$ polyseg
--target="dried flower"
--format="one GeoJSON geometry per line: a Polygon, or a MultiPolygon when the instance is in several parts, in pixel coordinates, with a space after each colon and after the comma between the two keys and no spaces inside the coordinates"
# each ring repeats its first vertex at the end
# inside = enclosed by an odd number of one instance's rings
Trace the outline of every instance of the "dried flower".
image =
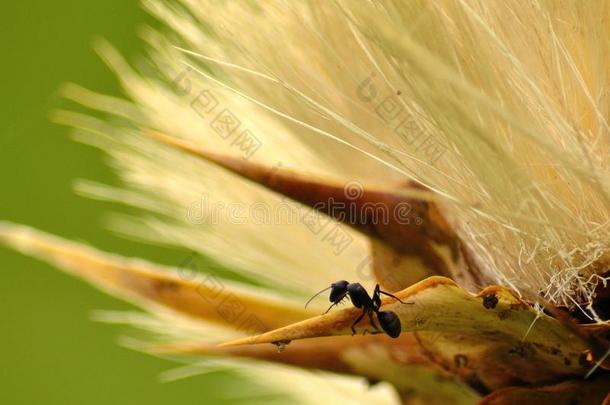
{"type": "Polygon", "coordinates": [[[224,265],[228,273],[216,276],[203,266],[160,267],[140,260],[119,258],[18,225],[0,223],[0,241],[23,252],[43,258],[109,292],[143,307],[147,315],[105,315],[104,320],[125,322],[152,332],[150,342],[128,342],[132,347],[156,354],[206,359],[171,376],[230,366],[266,382],[271,390],[293,393],[304,402],[330,401],[456,403],[513,403],[528,398],[541,402],[602,401],[608,394],[610,221],[608,161],[610,142],[608,83],[610,68],[608,2],[505,1],[459,0],[442,2],[360,1],[310,2],[272,1],[263,3],[185,0],[169,3],[152,0],[143,3],[168,26],[167,32],[144,31],[151,49],[148,70],[136,73],[107,43],[98,44],[99,52],[118,75],[130,101],[101,96],[75,85],[66,86],[65,95],[104,115],[104,120],[67,111],[56,112],[55,119],[78,128],[79,139],[106,150],[125,185],[121,189],[80,181],[78,192],[140,208],[148,214],[111,223],[120,234],[190,250],[224,265]],[[305,310],[302,304],[316,291],[340,279],[359,282],[371,292],[376,283],[414,305],[385,300],[382,308],[397,313],[404,331],[397,340],[377,333],[365,318],[352,337],[351,325],[361,311],[351,307],[325,313],[322,301],[305,310]],[[361,376],[376,384],[369,388],[357,382],[361,376]],[[268,383],[283,378],[291,384],[268,383]],[[318,375],[301,369],[328,371],[318,375]],[[230,281],[232,273],[245,281],[230,281]]]}

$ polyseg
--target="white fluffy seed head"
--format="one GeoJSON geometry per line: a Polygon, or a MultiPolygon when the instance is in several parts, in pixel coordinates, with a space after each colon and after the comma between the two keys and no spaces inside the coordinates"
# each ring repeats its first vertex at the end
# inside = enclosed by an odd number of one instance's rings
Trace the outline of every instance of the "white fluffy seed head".
{"type": "MultiPolygon", "coordinates": [[[[261,6],[248,3],[183,0],[178,7],[152,0],[144,4],[168,25],[172,33],[143,32],[152,47],[152,60],[162,74],[145,77],[135,73],[107,46],[102,53],[118,73],[133,104],[123,105],[72,88],[72,95],[87,104],[193,142],[202,147],[234,155],[242,153],[233,143],[215,134],[198,98],[206,90],[222,108],[229,110],[261,144],[250,160],[271,165],[280,165],[307,173],[398,188],[405,180],[417,180],[437,192],[459,235],[473,252],[486,282],[510,286],[531,300],[540,294],[556,304],[587,306],[610,261],[608,156],[610,151],[608,80],[610,73],[609,26],[604,20],[610,10],[609,2],[506,1],[460,0],[448,2],[357,1],[319,2],[270,1],[261,6]]],[[[202,228],[185,217],[188,211],[204,194],[215,201],[278,204],[280,197],[211,166],[188,160],[147,140],[125,135],[101,145],[110,152],[129,186],[129,203],[166,214],[172,221],[144,220],[132,229],[142,237],[199,249],[230,266],[300,290],[316,290],[333,277],[354,279],[354,270],[367,255],[368,246],[362,236],[346,228],[355,241],[348,254],[337,255],[302,224],[286,225],[284,218],[267,227],[222,223],[202,228]]],[[[104,126],[102,132],[117,131],[104,126]]]]}

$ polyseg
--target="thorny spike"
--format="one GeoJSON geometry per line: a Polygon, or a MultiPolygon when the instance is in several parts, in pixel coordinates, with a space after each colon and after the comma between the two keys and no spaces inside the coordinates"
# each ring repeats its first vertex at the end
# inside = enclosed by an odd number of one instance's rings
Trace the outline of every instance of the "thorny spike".
{"type": "MultiPolygon", "coordinates": [[[[383,190],[375,189],[356,182],[341,183],[339,179],[322,179],[304,175],[279,167],[268,167],[238,158],[205,150],[188,141],[143,127],[142,134],[219,166],[239,176],[255,182],[354,227],[382,244],[372,243],[374,269],[378,280],[388,290],[397,291],[427,276],[440,275],[460,280],[465,285],[482,285],[469,253],[448,225],[436,203],[406,197],[387,188],[383,190]],[[388,263],[395,263],[398,258],[406,259],[408,266],[414,266],[413,258],[417,258],[427,270],[423,277],[402,279],[395,275],[397,269],[388,267],[388,263]],[[385,209],[381,213],[376,209],[370,209],[382,205],[385,209]]],[[[426,194],[428,190],[414,183],[405,185],[396,185],[396,188],[426,194]]],[[[409,272],[407,268],[400,268],[400,272],[409,272]]]]}

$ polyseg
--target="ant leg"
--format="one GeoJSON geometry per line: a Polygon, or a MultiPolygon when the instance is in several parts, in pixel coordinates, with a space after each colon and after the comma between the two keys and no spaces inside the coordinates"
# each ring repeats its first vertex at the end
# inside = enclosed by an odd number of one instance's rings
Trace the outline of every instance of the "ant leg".
{"type": "Polygon", "coordinates": [[[381,306],[380,291],[379,284],[376,284],[373,295],[372,296],[373,306],[373,310],[375,311],[379,310],[380,306],[381,306]]]}
{"type": "Polygon", "coordinates": [[[362,320],[365,314],[365,311],[363,311],[360,315],[354,322],[351,327],[352,332],[352,336],[356,334],[355,326],[362,320]]]}
{"type": "Polygon", "coordinates": [[[332,304],[330,306],[323,314],[325,314],[329,312],[331,308],[338,304],[342,302],[347,294],[348,293],[344,293],[339,299],[332,304]]]}
{"type": "MultiPolygon", "coordinates": [[[[373,313],[371,312],[367,312],[368,316],[371,326],[377,331],[379,331],[379,328],[374,320],[373,313]]],[[[371,333],[373,333],[372,331],[371,333]]]]}
{"type": "Polygon", "coordinates": [[[379,293],[391,297],[395,299],[403,304],[414,304],[411,302],[408,303],[403,301],[394,295],[384,291],[380,290],[379,289],[379,293]]]}

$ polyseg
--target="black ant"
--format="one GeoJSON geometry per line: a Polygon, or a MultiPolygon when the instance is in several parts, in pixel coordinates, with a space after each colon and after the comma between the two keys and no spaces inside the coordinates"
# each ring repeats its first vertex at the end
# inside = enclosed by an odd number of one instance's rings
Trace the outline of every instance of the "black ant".
{"type": "Polygon", "coordinates": [[[391,297],[404,304],[413,304],[404,302],[394,295],[380,289],[379,283],[376,286],[372,298],[369,295],[364,287],[359,283],[350,283],[344,279],[331,284],[331,286],[322,290],[311,297],[305,305],[305,307],[317,296],[327,290],[331,289],[329,300],[332,304],[324,313],[329,312],[332,307],[342,302],[348,295],[353,305],[357,308],[362,309],[362,313],[354,322],[351,327],[352,335],[356,334],[355,326],[367,315],[372,326],[379,332],[378,328],[373,317],[373,313],[377,314],[378,320],[384,332],[393,338],[397,338],[401,332],[401,325],[400,320],[394,312],[388,311],[379,311],[381,304],[381,294],[391,297]]]}

